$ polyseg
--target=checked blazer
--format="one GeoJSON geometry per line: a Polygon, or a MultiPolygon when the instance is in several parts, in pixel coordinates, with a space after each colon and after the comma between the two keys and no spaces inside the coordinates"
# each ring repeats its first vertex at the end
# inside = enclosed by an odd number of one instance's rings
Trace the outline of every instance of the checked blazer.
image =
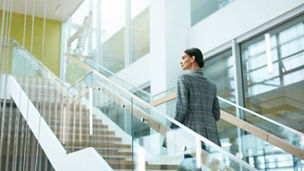
{"type": "Polygon", "coordinates": [[[217,90],[216,85],[209,80],[205,77],[202,70],[198,69],[193,71],[190,73],[180,75],[178,79],[177,88],[177,93],[176,112],[175,119],[199,134],[205,137],[216,144],[221,145],[217,130],[216,121],[220,119],[220,112],[218,99],[216,95],[217,90]]]}

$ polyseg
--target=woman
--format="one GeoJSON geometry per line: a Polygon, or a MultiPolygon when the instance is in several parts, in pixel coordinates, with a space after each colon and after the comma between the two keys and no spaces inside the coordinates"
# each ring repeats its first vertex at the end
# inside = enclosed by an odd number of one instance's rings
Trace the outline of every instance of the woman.
{"type": "MultiPolygon", "coordinates": [[[[179,122],[218,145],[221,146],[220,140],[218,134],[216,123],[220,118],[220,112],[218,99],[216,95],[217,90],[216,85],[206,78],[203,73],[202,69],[204,66],[203,55],[201,51],[197,48],[192,48],[184,51],[184,55],[182,57],[181,66],[183,70],[188,70],[192,72],[183,74],[178,77],[177,89],[177,93],[176,112],[175,119],[179,122]]],[[[206,149],[205,145],[206,144],[202,143],[202,148],[206,149]]],[[[173,128],[173,124],[171,127],[173,128]]]]}

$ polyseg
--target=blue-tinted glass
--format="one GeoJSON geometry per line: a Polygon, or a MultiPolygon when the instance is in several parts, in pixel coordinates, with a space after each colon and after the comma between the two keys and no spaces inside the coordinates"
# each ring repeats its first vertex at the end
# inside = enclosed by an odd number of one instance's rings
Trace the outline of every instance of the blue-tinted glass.
{"type": "Polygon", "coordinates": [[[234,1],[235,0],[191,0],[191,25],[193,25],[197,23],[210,15],[216,11],[234,1]]]}
{"type": "Polygon", "coordinates": [[[235,86],[234,71],[233,66],[234,66],[231,49],[227,51],[210,58],[206,60],[204,69],[203,70],[206,76],[207,77],[211,80],[217,85],[218,95],[226,99],[228,99],[234,102],[235,100],[235,92],[234,88],[235,86]]]}
{"type": "MultiPolygon", "coordinates": [[[[270,44],[266,44],[266,36],[262,34],[248,41],[241,44],[241,52],[243,64],[243,75],[246,107],[282,124],[304,133],[304,117],[303,115],[304,109],[304,31],[303,16],[297,18],[274,29],[269,31],[270,37],[270,44]],[[267,54],[267,48],[271,49],[271,55],[267,54]]],[[[270,169],[297,170],[302,165],[300,160],[294,158],[290,155],[285,154],[279,149],[265,148],[255,153],[251,152],[254,159],[248,161],[255,164],[258,169],[270,169]]],[[[256,121],[254,125],[266,125],[261,121],[256,121]]],[[[298,145],[301,140],[294,140],[293,144],[298,145]]],[[[252,121],[251,116],[246,116],[247,121],[252,121]]],[[[271,129],[262,126],[266,130],[271,129]]]]}

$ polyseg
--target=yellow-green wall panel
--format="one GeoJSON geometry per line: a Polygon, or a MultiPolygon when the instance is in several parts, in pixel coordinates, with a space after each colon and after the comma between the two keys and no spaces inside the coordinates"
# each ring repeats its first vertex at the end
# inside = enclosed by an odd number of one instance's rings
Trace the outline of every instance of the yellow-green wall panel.
{"type": "MultiPolygon", "coordinates": [[[[62,22],[54,20],[46,19],[45,39],[44,52],[44,64],[55,74],[59,77],[60,67],[60,55],[61,33],[61,28],[62,22]]],[[[42,52],[43,30],[43,18],[35,17],[34,20],[33,48],[32,53],[36,58],[42,61],[42,52]]],[[[13,13],[12,17],[12,21],[10,38],[14,39],[22,45],[24,28],[24,15],[22,14],[13,13]]],[[[32,17],[27,15],[26,20],[26,26],[25,43],[25,47],[30,53],[31,47],[32,25],[32,17]]],[[[2,11],[0,11],[0,27],[1,29],[2,17],[2,11]]]]}

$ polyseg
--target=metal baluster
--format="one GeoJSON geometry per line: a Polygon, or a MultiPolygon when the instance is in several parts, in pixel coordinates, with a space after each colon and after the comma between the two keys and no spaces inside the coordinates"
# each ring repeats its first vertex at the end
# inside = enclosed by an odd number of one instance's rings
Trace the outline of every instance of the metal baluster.
{"type": "Polygon", "coordinates": [[[13,118],[13,102],[11,99],[9,102],[8,120],[7,125],[8,123],[7,136],[7,140],[6,155],[7,155],[6,160],[6,165],[5,163],[6,169],[4,170],[11,170],[11,167],[10,167],[12,160],[10,160],[10,156],[12,155],[12,151],[10,151],[11,149],[12,144],[11,143],[12,130],[13,118]]]}
{"type": "Polygon", "coordinates": [[[29,171],[33,171],[35,168],[35,161],[36,147],[36,143],[39,143],[36,140],[35,136],[30,132],[29,131],[30,135],[30,148],[31,150],[29,152],[29,156],[30,160],[28,161],[29,165],[28,167],[29,171]]]}
{"type": "Polygon", "coordinates": [[[18,160],[19,161],[17,166],[18,170],[18,171],[22,171],[22,170],[24,163],[24,153],[25,147],[24,149],[25,145],[25,138],[26,134],[25,130],[26,124],[24,119],[21,115],[20,120],[21,118],[21,130],[20,128],[21,136],[20,138],[21,140],[19,147],[20,145],[19,149],[20,149],[18,160]]]}
{"type": "Polygon", "coordinates": [[[85,130],[84,130],[83,126],[84,128],[83,123],[85,122],[82,120],[87,118],[83,116],[86,114],[83,114],[83,110],[82,106],[83,107],[81,103],[79,109],[79,110],[77,114],[78,116],[79,114],[79,142],[78,140],[79,144],[84,141],[83,135],[85,130]]]}
{"type": "MultiPolygon", "coordinates": [[[[52,121],[56,122],[55,123],[53,127],[54,128],[53,130],[56,136],[57,134],[58,136],[58,128],[57,124],[58,120],[57,121],[57,116],[60,115],[59,108],[60,110],[60,106],[58,106],[60,96],[59,98],[58,88],[57,90],[57,85],[55,85],[54,94],[55,94],[54,109],[54,113],[52,113],[51,120],[52,121]]],[[[50,127],[52,123],[50,121],[50,127]]],[[[60,122],[59,123],[60,125],[60,122]]],[[[58,137],[59,139],[59,136],[58,137]]]]}
{"type": "Polygon", "coordinates": [[[21,114],[18,109],[19,108],[15,107],[15,113],[14,111],[15,120],[14,135],[13,152],[12,171],[16,171],[17,169],[17,165],[18,149],[19,151],[18,147],[19,137],[20,124],[21,114]]]}
{"type": "Polygon", "coordinates": [[[71,138],[72,142],[71,144],[72,148],[70,149],[72,153],[74,151],[73,147],[74,149],[76,138],[76,121],[77,109],[77,105],[79,105],[78,101],[77,103],[76,101],[73,105],[73,109],[72,120],[71,127],[72,125],[72,132],[71,130],[72,134],[71,138]]]}

